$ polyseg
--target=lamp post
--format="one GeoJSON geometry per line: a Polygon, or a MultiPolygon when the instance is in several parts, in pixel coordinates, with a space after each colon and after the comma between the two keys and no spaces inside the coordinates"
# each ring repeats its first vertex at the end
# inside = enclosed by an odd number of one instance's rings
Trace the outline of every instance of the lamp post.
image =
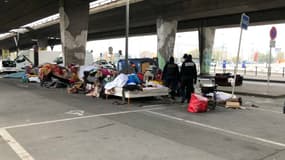
{"type": "Polygon", "coordinates": [[[129,0],[127,0],[126,3],[126,26],[125,41],[125,63],[126,71],[128,74],[128,45],[129,29],[129,0]]]}

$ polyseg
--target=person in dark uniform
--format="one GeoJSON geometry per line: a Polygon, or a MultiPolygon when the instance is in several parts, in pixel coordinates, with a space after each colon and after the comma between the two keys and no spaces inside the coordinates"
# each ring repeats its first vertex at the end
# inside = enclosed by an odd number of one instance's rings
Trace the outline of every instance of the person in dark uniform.
{"type": "Polygon", "coordinates": [[[170,95],[172,99],[175,99],[175,92],[177,88],[179,77],[179,70],[178,65],[174,63],[174,57],[171,56],[169,59],[169,61],[165,66],[163,70],[162,78],[164,82],[164,83],[171,91],[170,90],[170,95]]]}
{"type": "Polygon", "coordinates": [[[192,55],[188,55],[182,65],[181,70],[180,76],[181,82],[181,97],[182,95],[181,103],[185,103],[183,102],[187,99],[188,104],[190,100],[191,93],[194,93],[194,84],[196,84],[197,80],[197,74],[196,65],[192,60],[192,55]]]}

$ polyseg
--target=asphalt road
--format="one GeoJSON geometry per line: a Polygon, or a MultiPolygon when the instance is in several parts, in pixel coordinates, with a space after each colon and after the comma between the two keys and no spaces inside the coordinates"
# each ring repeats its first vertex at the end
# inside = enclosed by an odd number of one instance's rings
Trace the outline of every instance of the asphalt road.
{"type": "Polygon", "coordinates": [[[185,104],[171,103],[164,99],[142,99],[132,101],[131,105],[115,105],[111,103],[120,99],[113,99],[108,100],[96,99],[82,95],[68,95],[65,89],[44,89],[35,84],[23,85],[18,80],[0,79],[0,159],[7,160],[123,160],[212,160],[285,160],[285,130],[284,126],[285,117],[281,112],[283,98],[275,99],[252,97],[243,97],[245,106],[256,104],[259,108],[249,107],[243,110],[235,110],[219,107],[214,111],[199,114],[187,113],[185,104]]]}

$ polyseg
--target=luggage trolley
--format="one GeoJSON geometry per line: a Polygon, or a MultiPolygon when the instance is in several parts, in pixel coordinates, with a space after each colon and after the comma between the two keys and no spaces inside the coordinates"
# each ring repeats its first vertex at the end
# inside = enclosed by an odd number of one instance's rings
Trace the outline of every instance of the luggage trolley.
{"type": "Polygon", "coordinates": [[[215,80],[211,78],[200,78],[199,81],[199,87],[201,88],[201,92],[202,96],[203,96],[209,99],[208,104],[208,108],[212,110],[214,110],[216,106],[216,99],[217,85],[215,84],[215,80]]]}

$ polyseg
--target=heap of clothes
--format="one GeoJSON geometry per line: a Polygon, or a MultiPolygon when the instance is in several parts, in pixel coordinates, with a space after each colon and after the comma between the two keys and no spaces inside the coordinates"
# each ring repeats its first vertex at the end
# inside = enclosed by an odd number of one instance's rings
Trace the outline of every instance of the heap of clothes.
{"type": "Polygon", "coordinates": [[[136,91],[134,90],[142,91],[144,86],[145,87],[162,87],[162,81],[160,80],[155,80],[156,75],[146,72],[144,73],[146,74],[138,73],[132,73],[128,74],[122,73],[118,73],[117,71],[113,70],[100,69],[95,71],[84,72],[84,82],[93,84],[89,85],[86,89],[88,93],[85,95],[95,97],[105,96],[103,95],[108,94],[112,95],[114,92],[116,87],[122,88],[126,91],[136,91]]]}
{"type": "Polygon", "coordinates": [[[104,97],[105,93],[110,93],[111,95],[114,91],[114,88],[119,87],[132,91],[137,90],[141,91],[143,87],[162,87],[161,72],[153,72],[152,68],[147,69],[144,73],[129,73],[131,74],[118,73],[115,69],[111,68],[107,68],[92,66],[80,66],[73,64],[66,67],[61,66],[57,64],[46,63],[35,69],[31,66],[27,66],[25,77],[22,78],[23,81],[28,81],[30,80],[25,78],[37,77],[42,87],[51,88],[59,88],[66,87],[68,93],[82,93],[87,95],[85,96],[100,97],[100,96],[104,97]]]}

